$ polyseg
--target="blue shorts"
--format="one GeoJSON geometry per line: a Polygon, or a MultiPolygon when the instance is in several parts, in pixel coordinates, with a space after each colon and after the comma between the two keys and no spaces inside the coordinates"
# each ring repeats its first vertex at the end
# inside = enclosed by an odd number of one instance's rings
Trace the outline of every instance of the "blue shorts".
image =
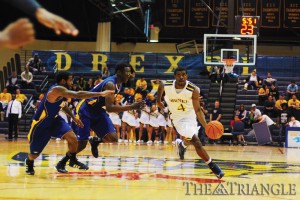
{"type": "Polygon", "coordinates": [[[81,141],[83,140],[87,140],[90,135],[90,130],[93,130],[99,138],[103,138],[105,136],[109,133],[115,133],[116,131],[113,124],[106,111],[102,111],[104,112],[99,112],[96,119],[92,118],[89,117],[84,114],[79,114],[79,119],[83,122],[84,126],[83,128],[78,127],[74,127],[76,126],[73,121],[72,125],[73,129],[76,134],[77,138],[77,140],[81,141]]]}
{"type": "Polygon", "coordinates": [[[47,119],[47,118],[40,121],[33,120],[31,126],[28,136],[28,137],[30,144],[30,153],[33,154],[40,154],[43,150],[51,138],[52,137],[62,136],[68,132],[72,130],[72,128],[66,123],[64,119],[59,116],[55,117],[57,118],[51,119],[47,119]]]}

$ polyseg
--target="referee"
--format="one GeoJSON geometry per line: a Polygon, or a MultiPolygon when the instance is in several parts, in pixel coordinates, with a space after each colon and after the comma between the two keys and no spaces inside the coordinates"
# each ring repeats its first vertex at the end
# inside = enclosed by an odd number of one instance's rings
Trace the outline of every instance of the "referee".
{"type": "Polygon", "coordinates": [[[22,106],[20,101],[16,100],[16,95],[14,94],[12,94],[12,99],[8,104],[6,115],[7,119],[8,117],[9,128],[8,139],[11,140],[12,140],[12,133],[14,130],[14,138],[18,138],[18,121],[21,117],[22,113],[22,106]]]}

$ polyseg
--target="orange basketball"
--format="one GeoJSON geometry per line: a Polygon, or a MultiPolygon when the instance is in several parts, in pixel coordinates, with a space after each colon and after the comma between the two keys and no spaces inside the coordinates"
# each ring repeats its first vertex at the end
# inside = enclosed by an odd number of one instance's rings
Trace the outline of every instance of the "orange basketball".
{"type": "Polygon", "coordinates": [[[222,124],[218,121],[212,121],[208,123],[205,129],[206,135],[211,139],[218,139],[222,136],[224,132],[224,128],[222,124]]]}

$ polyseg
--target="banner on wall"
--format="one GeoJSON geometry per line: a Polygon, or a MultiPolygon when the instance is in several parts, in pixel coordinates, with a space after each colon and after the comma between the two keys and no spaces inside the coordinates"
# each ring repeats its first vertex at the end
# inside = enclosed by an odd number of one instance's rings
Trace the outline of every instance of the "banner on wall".
{"type": "Polygon", "coordinates": [[[261,2],[261,27],[268,28],[280,28],[280,27],[281,21],[280,23],[281,15],[281,1],[279,0],[264,0],[262,1],[261,2]]]}
{"type": "Polygon", "coordinates": [[[33,54],[38,53],[40,58],[46,66],[47,70],[51,71],[55,65],[58,70],[66,70],[75,73],[84,73],[101,72],[104,68],[108,68],[111,73],[114,73],[114,68],[116,64],[123,62],[131,64],[136,72],[137,73],[173,73],[174,69],[180,66],[184,66],[189,70],[196,70],[200,71],[200,69],[203,65],[203,58],[202,54],[195,54],[191,55],[181,54],[165,54],[143,53],[136,53],[132,54],[126,53],[88,52],[66,51],[34,51],[33,54]]]}

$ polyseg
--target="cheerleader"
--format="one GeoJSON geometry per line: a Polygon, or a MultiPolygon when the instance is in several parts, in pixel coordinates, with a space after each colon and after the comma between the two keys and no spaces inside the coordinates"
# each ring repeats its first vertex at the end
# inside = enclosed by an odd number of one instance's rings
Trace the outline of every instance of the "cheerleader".
{"type": "Polygon", "coordinates": [[[161,143],[160,139],[159,141],[158,127],[159,129],[158,117],[159,113],[158,115],[158,110],[156,104],[153,104],[151,107],[150,118],[148,132],[148,140],[147,144],[151,144],[153,143],[151,139],[153,131],[155,132],[155,139],[154,143],[157,144],[161,143]]]}
{"type": "MultiPolygon", "coordinates": [[[[121,124],[121,120],[118,112],[109,112],[108,115],[109,113],[109,118],[111,119],[114,126],[115,127],[118,138],[118,142],[120,143],[123,142],[123,141],[120,136],[120,130],[121,124]]],[[[123,97],[122,95],[118,94],[116,94],[114,101],[114,105],[121,105],[121,101],[123,97]]]]}

